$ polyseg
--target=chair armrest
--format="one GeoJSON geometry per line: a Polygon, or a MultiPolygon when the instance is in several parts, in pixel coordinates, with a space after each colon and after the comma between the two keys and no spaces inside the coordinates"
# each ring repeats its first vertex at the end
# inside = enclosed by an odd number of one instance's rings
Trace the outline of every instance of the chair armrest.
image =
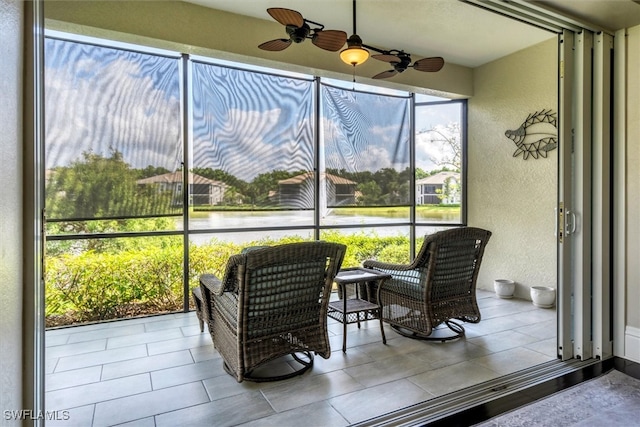
{"type": "Polygon", "coordinates": [[[363,267],[368,268],[387,271],[403,271],[412,270],[415,268],[410,264],[404,264],[386,263],[378,261],[372,260],[367,260],[363,262],[363,267]]]}
{"type": "Polygon", "coordinates": [[[199,279],[201,286],[205,286],[213,294],[219,296],[223,294],[224,290],[224,286],[222,281],[212,274],[202,274],[199,279]]]}

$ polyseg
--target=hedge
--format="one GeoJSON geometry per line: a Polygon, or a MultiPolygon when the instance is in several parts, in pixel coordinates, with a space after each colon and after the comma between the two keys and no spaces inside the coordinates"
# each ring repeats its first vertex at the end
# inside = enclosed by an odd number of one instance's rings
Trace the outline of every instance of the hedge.
{"type": "MultiPolygon", "coordinates": [[[[182,244],[176,240],[170,241],[165,240],[161,244],[131,245],[129,249],[102,252],[91,250],[78,253],[65,253],[46,257],[45,282],[45,302],[47,326],[114,319],[138,315],[181,310],[183,302],[183,255],[182,244]]],[[[324,240],[342,243],[348,247],[343,267],[359,266],[365,259],[378,259],[390,262],[409,262],[409,241],[407,237],[381,237],[374,234],[344,234],[332,231],[322,234],[324,240]]],[[[242,246],[213,239],[206,244],[197,245],[191,244],[189,250],[189,287],[197,286],[198,276],[204,272],[222,275],[227,258],[241,250],[242,246]]],[[[301,237],[294,236],[276,240],[266,238],[251,242],[245,245],[270,245],[300,241],[301,237]]]]}

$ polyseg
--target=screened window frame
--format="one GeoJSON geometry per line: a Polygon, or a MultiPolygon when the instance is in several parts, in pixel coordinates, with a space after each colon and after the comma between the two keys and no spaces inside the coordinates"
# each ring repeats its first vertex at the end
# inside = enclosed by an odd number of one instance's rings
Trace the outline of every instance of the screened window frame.
{"type": "MultiPolygon", "coordinates": [[[[415,114],[416,109],[423,106],[451,105],[460,104],[460,121],[461,153],[460,180],[461,186],[460,221],[456,222],[440,222],[414,221],[414,226],[427,226],[431,227],[454,226],[467,226],[467,192],[468,158],[468,103],[466,99],[451,99],[451,100],[415,102],[413,112],[415,114]]],[[[413,122],[414,129],[412,133],[414,139],[412,148],[415,150],[415,137],[416,133],[415,126],[415,118],[413,122]]],[[[414,180],[413,187],[414,191],[416,187],[415,180],[415,170],[416,166],[414,162],[412,167],[413,171],[413,178],[414,180]]],[[[417,205],[414,194],[413,203],[414,208],[417,205]]]]}
{"type": "MultiPolygon", "coordinates": [[[[319,78],[299,73],[293,73],[277,70],[270,72],[265,67],[256,67],[255,71],[251,66],[243,66],[243,64],[231,63],[228,61],[194,55],[187,55],[189,64],[189,75],[188,92],[187,97],[190,110],[192,109],[193,97],[191,68],[194,63],[219,67],[237,71],[258,74],[280,78],[290,79],[309,82],[313,85],[319,78]]],[[[190,233],[197,234],[226,233],[235,233],[248,230],[257,231],[273,229],[278,230],[285,230],[289,229],[302,230],[314,230],[314,224],[294,227],[283,226],[281,227],[261,227],[239,228],[228,227],[218,228],[196,229],[189,229],[190,233]]],[[[312,113],[311,121],[313,122],[312,131],[313,132],[312,139],[314,157],[311,162],[313,170],[318,170],[317,151],[318,139],[317,122],[318,110],[317,99],[318,93],[316,88],[313,88],[312,113]]],[[[189,125],[188,126],[189,134],[187,146],[189,147],[190,152],[185,154],[185,164],[192,168],[193,150],[193,135],[191,135],[191,122],[193,119],[193,113],[188,118],[189,125]]],[[[314,185],[314,205],[311,209],[317,212],[317,186],[314,185]]]]}
{"type": "MultiPolygon", "coordinates": [[[[186,71],[182,66],[181,60],[185,55],[174,51],[105,39],[62,32],[56,30],[44,29],[44,39],[51,39],[95,47],[111,49],[131,53],[158,57],[177,61],[179,86],[183,82],[186,71]]],[[[157,236],[183,234],[181,230],[163,230],[165,231],[143,232],[84,233],[80,234],[59,234],[55,235],[45,234],[45,240],[81,240],[94,238],[117,237],[157,236]]],[[[119,220],[184,217],[184,204],[178,213],[164,213],[132,216],[128,215],[111,215],[99,217],[53,218],[46,217],[45,228],[47,223],[78,222],[109,220],[119,220]]],[[[183,137],[186,123],[180,122],[180,136],[183,137]]],[[[47,150],[46,137],[45,133],[44,147],[45,159],[47,150]]],[[[182,139],[181,143],[184,152],[186,140],[182,139]]],[[[46,73],[47,62],[45,57],[43,65],[46,73]]],[[[181,96],[185,88],[180,86],[181,96]]],[[[46,194],[46,182],[42,191],[46,194]]],[[[43,176],[46,176],[46,170],[43,169],[43,176]]],[[[46,163],[41,166],[46,169],[46,163]]]]}
{"type": "MultiPolygon", "coordinates": [[[[321,96],[322,87],[326,87],[334,89],[374,96],[382,96],[390,98],[405,99],[408,101],[407,111],[409,116],[408,143],[408,167],[410,171],[409,193],[406,204],[394,203],[380,205],[362,206],[365,207],[408,207],[410,212],[408,216],[408,221],[400,221],[387,224],[377,223],[371,223],[362,224],[363,227],[368,227],[374,225],[378,227],[391,226],[404,226],[412,224],[411,215],[412,205],[414,204],[413,199],[414,173],[415,169],[413,165],[412,154],[414,142],[414,134],[415,130],[413,116],[414,109],[412,103],[414,96],[412,93],[401,91],[393,91],[396,93],[379,93],[366,88],[356,89],[355,85],[351,89],[342,87],[324,79],[320,79],[320,88],[318,96],[321,96]]],[[[336,228],[331,224],[321,224],[321,228],[336,228]]],[[[321,111],[321,117],[325,113],[321,111]]],[[[318,141],[319,146],[322,142],[318,141]]],[[[401,170],[396,172],[402,173],[401,170]]]]}
{"type": "MultiPolygon", "coordinates": [[[[182,216],[184,225],[182,230],[143,231],[45,235],[45,241],[53,241],[139,237],[170,236],[181,235],[188,244],[189,235],[208,234],[242,233],[264,231],[311,231],[315,240],[319,240],[321,231],[360,228],[373,229],[391,226],[395,228],[409,227],[411,259],[415,255],[415,242],[424,236],[416,236],[416,227],[437,229],[460,226],[465,226],[467,222],[466,208],[467,200],[466,180],[467,162],[467,100],[461,99],[416,102],[416,94],[409,91],[407,96],[359,89],[360,92],[393,97],[410,98],[409,114],[410,118],[409,144],[411,177],[409,203],[410,215],[408,221],[389,224],[385,223],[349,224],[330,224],[322,225],[319,216],[318,190],[320,182],[319,174],[315,174],[315,189],[314,225],[229,228],[190,229],[188,225],[189,209],[183,209],[182,216]],[[431,222],[417,221],[415,214],[416,203],[415,192],[415,109],[424,105],[450,105],[458,102],[461,106],[461,139],[462,149],[461,180],[462,184],[461,199],[461,216],[459,222],[431,222]]],[[[45,30],[45,37],[66,41],[122,50],[149,55],[156,55],[173,59],[182,59],[181,75],[182,107],[183,115],[181,124],[183,139],[182,143],[184,151],[183,165],[190,165],[190,157],[193,153],[190,128],[192,98],[191,89],[191,72],[190,63],[194,61],[249,72],[303,80],[315,81],[314,130],[314,170],[319,170],[319,153],[320,147],[319,122],[322,118],[319,105],[321,101],[320,85],[330,85],[342,90],[347,89],[327,83],[320,77],[268,68],[251,66],[219,59],[112,41],[64,33],[52,30],[45,30]]],[[[185,243],[184,312],[188,311],[188,274],[189,268],[188,245],[185,243]]],[[[188,202],[191,196],[185,193],[184,199],[188,202]]],[[[152,217],[173,216],[177,215],[158,215],[152,217]]],[[[148,215],[134,218],[149,218],[148,215]]]]}

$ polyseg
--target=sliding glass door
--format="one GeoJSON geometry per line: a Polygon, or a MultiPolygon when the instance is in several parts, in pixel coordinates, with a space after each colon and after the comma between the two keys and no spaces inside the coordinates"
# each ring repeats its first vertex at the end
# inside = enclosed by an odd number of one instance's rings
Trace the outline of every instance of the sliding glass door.
{"type": "Polygon", "coordinates": [[[560,151],[559,162],[560,178],[557,214],[557,231],[559,262],[559,317],[558,354],[564,359],[576,358],[584,360],[594,358],[605,359],[613,355],[611,320],[612,273],[611,266],[611,212],[612,208],[611,165],[611,137],[610,120],[611,116],[612,64],[613,40],[611,36],[603,33],[595,34],[585,29],[581,33],[565,30],[560,39],[560,92],[559,121],[560,151]]]}

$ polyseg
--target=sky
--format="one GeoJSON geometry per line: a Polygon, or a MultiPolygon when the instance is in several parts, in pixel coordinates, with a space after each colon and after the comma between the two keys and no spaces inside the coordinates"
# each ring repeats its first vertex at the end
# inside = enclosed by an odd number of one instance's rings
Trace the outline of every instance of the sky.
{"type": "Polygon", "coordinates": [[[180,163],[182,155],[180,121],[181,114],[178,66],[178,60],[57,40],[46,39],[45,44],[45,155],[47,168],[65,165],[80,159],[83,152],[90,151],[108,156],[112,148],[123,153],[125,159],[132,167],[145,167],[152,164],[174,170],[180,163]]]}
{"type": "MultiPolygon", "coordinates": [[[[115,149],[123,153],[124,160],[133,168],[162,167],[174,171],[180,167],[183,158],[181,90],[180,86],[181,60],[177,58],[47,38],[45,43],[46,167],[64,166],[81,159],[83,151],[91,151],[107,156],[115,149]]],[[[188,107],[192,113],[191,166],[218,168],[249,182],[259,174],[278,169],[292,171],[313,169],[315,85],[312,76],[275,76],[260,72],[251,72],[195,61],[191,64],[193,101],[188,107]]],[[[408,167],[410,104],[407,94],[395,93],[391,96],[380,94],[389,91],[359,84],[367,92],[357,92],[350,88],[338,88],[333,80],[321,89],[322,119],[319,133],[323,142],[322,161],[326,167],[356,172],[391,167],[401,170],[408,167]]],[[[460,105],[418,108],[415,127],[418,131],[460,120],[460,105]]],[[[415,140],[417,166],[427,170],[435,166],[428,160],[438,157],[440,149],[422,132],[415,140]]]]}

